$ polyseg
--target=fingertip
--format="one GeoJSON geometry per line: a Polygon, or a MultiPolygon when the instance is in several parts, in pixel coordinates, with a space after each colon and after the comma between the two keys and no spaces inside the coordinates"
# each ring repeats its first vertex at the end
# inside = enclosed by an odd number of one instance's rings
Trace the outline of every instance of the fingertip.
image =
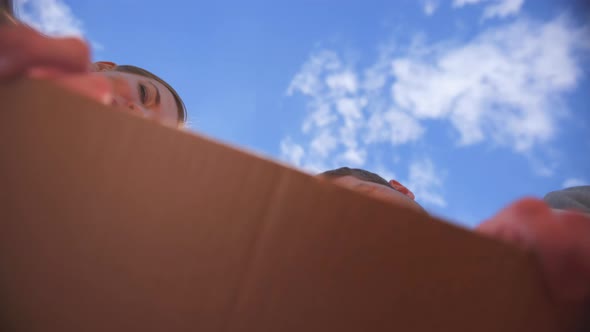
{"type": "Polygon", "coordinates": [[[501,240],[503,239],[499,239],[499,235],[501,226],[496,223],[492,223],[484,222],[474,228],[474,232],[481,235],[492,239],[501,240]]]}
{"type": "Polygon", "coordinates": [[[65,37],[60,40],[65,44],[61,47],[67,48],[71,53],[76,55],[75,58],[78,61],[72,62],[75,66],[74,70],[78,71],[87,72],[88,70],[88,66],[91,61],[91,51],[89,46],[87,42],[80,38],[76,37],[65,37]]]}
{"type": "Polygon", "coordinates": [[[474,228],[475,231],[481,233],[488,233],[492,231],[494,223],[492,219],[489,219],[482,222],[474,228]]]}
{"type": "Polygon", "coordinates": [[[550,207],[542,200],[537,198],[531,197],[528,197],[521,199],[509,206],[508,209],[510,209],[512,213],[525,216],[537,216],[547,214],[551,212],[550,207]]]}
{"type": "Polygon", "coordinates": [[[76,75],[66,75],[58,78],[54,81],[61,86],[66,88],[73,92],[80,94],[106,105],[111,105],[113,98],[112,87],[109,80],[105,77],[100,75],[84,74],[80,74],[76,75]]]}

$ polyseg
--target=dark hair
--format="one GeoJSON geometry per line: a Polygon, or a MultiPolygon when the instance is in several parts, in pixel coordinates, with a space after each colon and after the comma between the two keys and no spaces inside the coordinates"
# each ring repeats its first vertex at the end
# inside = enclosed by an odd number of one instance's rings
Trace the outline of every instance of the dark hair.
{"type": "MultiPolygon", "coordinates": [[[[322,173],[318,174],[318,176],[323,177],[330,179],[333,179],[345,176],[352,176],[360,180],[374,183],[385,186],[399,192],[396,188],[393,187],[390,183],[380,176],[374,173],[361,169],[345,167],[340,168],[326,171],[322,173]]],[[[410,200],[422,211],[426,214],[429,214],[423,207],[412,199],[410,200]]]]}
{"type": "Polygon", "coordinates": [[[13,25],[18,24],[15,13],[15,7],[12,0],[0,0],[0,26],[4,25],[5,24],[13,25]]]}
{"type": "Polygon", "coordinates": [[[336,178],[346,176],[352,176],[360,180],[374,183],[386,186],[395,190],[395,189],[390,183],[380,176],[374,173],[361,169],[345,167],[342,167],[337,169],[326,171],[318,175],[320,176],[330,178],[336,178]]]}
{"type": "Polygon", "coordinates": [[[169,84],[159,77],[152,73],[142,68],[134,66],[128,65],[118,65],[112,69],[115,71],[125,72],[129,73],[136,74],[149,78],[153,79],[157,81],[166,87],[172,94],[175,100],[177,108],[179,120],[179,124],[184,124],[187,120],[187,114],[185,106],[182,100],[176,91],[169,84]]]}
{"type": "Polygon", "coordinates": [[[9,14],[13,16],[14,16],[14,5],[12,0],[0,0],[0,9],[4,10],[5,11],[9,14]]]}

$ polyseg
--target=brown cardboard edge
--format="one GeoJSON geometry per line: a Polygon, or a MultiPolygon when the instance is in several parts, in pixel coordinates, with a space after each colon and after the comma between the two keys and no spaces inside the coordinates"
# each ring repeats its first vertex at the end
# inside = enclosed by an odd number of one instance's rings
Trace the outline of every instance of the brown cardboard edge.
{"type": "MultiPolygon", "coordinates": [[[[17,95],[24,91],[30,92],[34,95],[39,92],[48,93],[67,98],[77,103],[89,103],[84,97],[75,96],[65,93],[58,88],[52,86],[44,82],[37,82],[19,81],[14,84],[0,88],[0,98],[4,100],[7,95],[17,95]]],[[[530,255],[519,251],[496,241],[473,233],[461,227],[444,222],[436,222],[437,218],[427,217],[428,221],[434,221],[432,227],[442,229],[446,232],[461,232],[465,235],[473,237],[480,241],[484,242],[488,245],[496,246],[503,251],[509,251],[512,255],[523,257],[521,261],[530,261],[530,255]]],[[[332,190],[338,192],[346,191],[351,195],[357,196],[359,200],[368,200],[364,195],[342,188],[337,188],[324,180],[311,177],[309,179],[309,174],[299,171],[288,166],[258,155],[256,158],[265,162],[269,162],[280,167],[282,173],[281,178],[288,177],[302,178],[302,176],[308,178],[308,181],[319,183],[321,186],[332,187],[332,190]]],[[[135,122],[138,126],[147,127],[151,130],[162,131],[160,130],[172,131],[176,134],[179,133],[177,129],[165,127],[145,119],[136,118],[136,116],[107,109],[99,105],[95,105],[94,108],[106,113],[115,120],[119,117],[121,119],[128,119],[124,121],[135,122]]],[[[251,158],[252,153],[247,153],[226,143],[210,142],[224,148],[232,151],[245,157],[251,158]]],[[[182,136],[189,136],[196,139],[209,141],[211,140],[203,135],[187,132],[181,132],[182,136]]],[[[406,211],[407,214],[417,216],[417,214],[411,211],[406,211]]],[[[372,203],[385,206],[386,203],[380,203],[372,203]]]]}

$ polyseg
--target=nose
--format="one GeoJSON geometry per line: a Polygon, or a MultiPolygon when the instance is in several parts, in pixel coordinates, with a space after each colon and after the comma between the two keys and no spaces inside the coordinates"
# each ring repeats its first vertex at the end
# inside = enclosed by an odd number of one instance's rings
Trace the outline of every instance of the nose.
{"type": "Polygon", "coordinates": [[[126,108],[132,112],[136,112],[145,113],[145,111],[143,108],[132,101],[119,95],[115,95],[112,101],[111,105],[126,108]]]}
{"type": "Polygon", "coordinates": [[[143,109],[136,104],[132,102],[128,102],[127,105],[127,106],[131,111],[136,112],[142,112],[143,114],[143,109]]]}

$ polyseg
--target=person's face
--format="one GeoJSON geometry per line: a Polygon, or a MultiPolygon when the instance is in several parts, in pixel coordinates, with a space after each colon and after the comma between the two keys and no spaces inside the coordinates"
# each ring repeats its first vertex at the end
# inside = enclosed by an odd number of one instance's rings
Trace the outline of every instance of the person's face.
{"type": "Polygon", "coordinates": [[[367,194],[372,197],[394,204],[406,207],[425,214],[427,212],[418,204],[414,200],[414,195],[406,188],[404,186],[393,180],[390,183],[395,187],[400,189],[398,190],[376,183],[364,181],[352,176],[342,176],[332,180],[332,182],[350,189],[367,194]]]}
{"type": "Polygon", "coordinates": [[[126,107],[131,111],[140,113],[164,123],[177,124],[179,120],[179,116],[178,107],[172,92],[157,80],[137,74],[115,71],[116,64],[107,62],[99,62],[94,64],[93,71],[107,78],[111,84],[113,96],[112,106],[126,107]]]}
{"type": "Polygon", "coordinates": [[[171,92],[163,85],[159,82],[153,79],[139,75],[124,72],[110,71],[104,71],[100,73],[107,77],[111,82],[113,93],[113,105],[125,107],[134,112],[140,112],[149,117],[152,117],[161,122],[174,124],[178,122],[178,112],[175,100],[171,92]]]}

